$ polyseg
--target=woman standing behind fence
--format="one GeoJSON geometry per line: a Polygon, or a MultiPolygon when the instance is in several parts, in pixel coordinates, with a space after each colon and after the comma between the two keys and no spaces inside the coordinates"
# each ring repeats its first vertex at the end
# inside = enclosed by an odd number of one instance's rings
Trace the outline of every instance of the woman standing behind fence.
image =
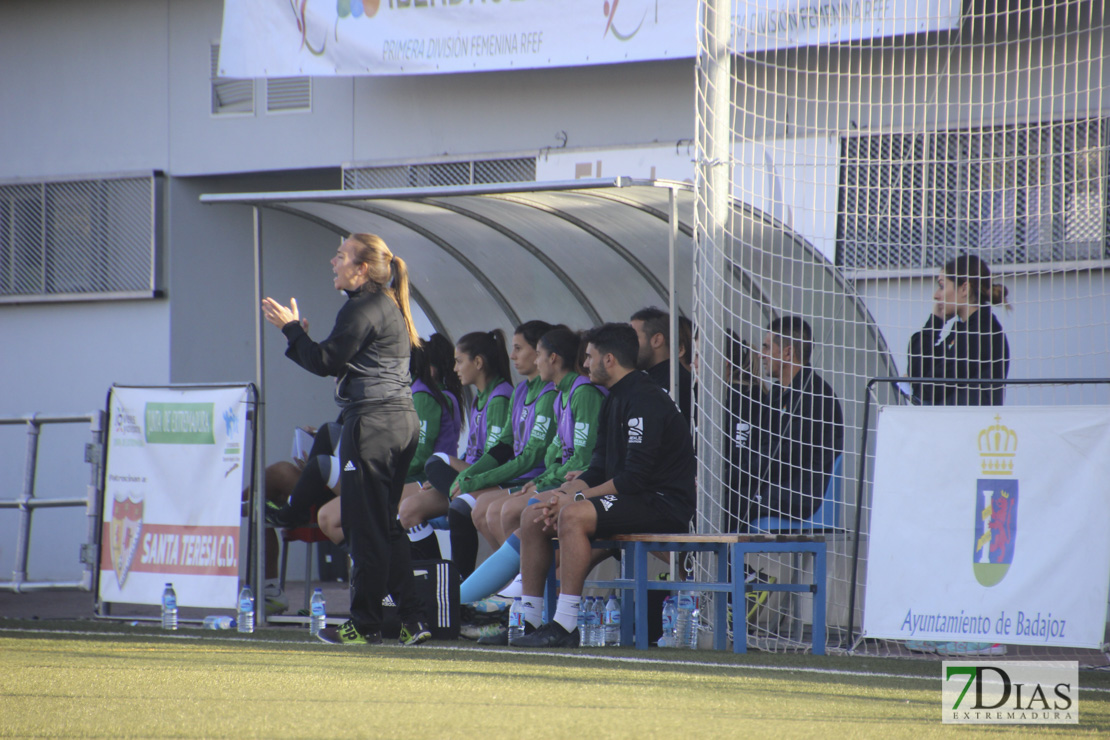
{"type": "MultiPolygon", "coordinates": [[[[909,349],[909,377],[955,380],[1004,380],[1009,374],[1009,346],[1000,323],[993,313],[990,305],[1005,304],[1008,289],[993,282],[988,265],[976,256],[964,255],[948,262],[937,280],[933,310],[924,327],[911,338],[909,349]]],[[[915,401],[923,405],[972,406],[1003,405],[1005,384],[915,383],[913,387],[915,401]]]]}
{"type": "MultiPolygon", "coordinates": [[[[969,379],[1005,380],[1009,369],[1009,346],[1000,323],[993,313],[990,305],[1004,304],[1008,293],[1004,286],[994,283],[987,264],[974,255],[964,255],[948,262],[937,279],[933,310],[924,327],[911,338],[909,350],[909,377],[961,380],[969,379]]],[[[1005,384],[915,383],[913,389],[915,402],[925,405],[948,406],[980,406],[1003,405],[1005,384]]],[[[1000,655],[1006,652],[1005,645],[983,642],[946,642],[910,640],[904,644],[911,651],[961,657],[1000,655]]]]}
{"type": "Polygon", "coordinates": [[[287,356],[316,375],[337,377],[335,396],[343,414],[339,453],[341,465],[341,520],[352,558],[350,619],[340,627],[321,630],[321,640],[346,644],[373,644],[381,642],[382,602],[388,592],[400,606],[403,643],[413,645],[431,638],[430,632],[419,620],[420,606],[415,596],[407,535],[397,520],[397,508],[405,478],[418,443],[418,421],[412,399],[408,369],[411,347],[420,343],[409,310],[409,281],[405,262],[392,254],[380,236],[354,233],[342,242],[332,260],[335,288],[346,292],[348,299],[339,312],[330,335],[319,344],[310,339],[301,324],[295,299],[286,307],[267,297],[261,306],[267,321],[281,328],[288,340],[287,356]]]}

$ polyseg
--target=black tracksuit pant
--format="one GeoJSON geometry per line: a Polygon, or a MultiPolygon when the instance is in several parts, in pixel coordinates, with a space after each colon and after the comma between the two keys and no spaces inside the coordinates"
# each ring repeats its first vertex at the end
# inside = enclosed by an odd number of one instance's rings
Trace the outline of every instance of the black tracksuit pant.
{"type": "Polygon", "coordinates": [[[408,537],[397,519],[398,506],[407,472],[418,443],[419,421],[410,399],[362,405],[355,411],[347,410],[344,414],[339,452],[341,467],[341,515],[343,531],[350,550],[353,566],[351,574],[351,618],[357,630],[365,636],[381,630],[383,616],[382,601],[388,592],[398,606],[402,622],[409,622],[421,618],[422,607],[415,592],[408,537]]]}

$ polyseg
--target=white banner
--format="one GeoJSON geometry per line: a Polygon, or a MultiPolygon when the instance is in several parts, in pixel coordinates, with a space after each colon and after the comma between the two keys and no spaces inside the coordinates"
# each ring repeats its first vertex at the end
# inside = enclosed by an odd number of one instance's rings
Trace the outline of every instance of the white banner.
{"type": "Polygon", "coordinates": [[[753,52],[838,43],[866,39],[945,30],[959,28],[962,0],[734,0],[734,49],[739,53],[753,52]]]}
{"type": "Polygon", "coordinates": [[[867,637],[1098,648],[1103,644],[1110,576],[1110,499],[1110,407],[1002,407],[977,409],[890,407],[881,410],[878,423],[873,506],[867,571],[864,631],[867,637]]]}
{"type": "Polygon", "coordinates": [[[420,74],[556,67],[695,57],[697,0],[426,0],[225,0],[219,64],[219,76],[238,78],[253,77],[420,74]]]}
{"type": "Polygon", "coordinates": [[[180,607],[232,608],[235,604],[239,580],[241,497],[244,484],[244,443],[248,394],[246,387],[177,390],[164,388],[113,388],[109,400],[110,424],[108,435],[100,562],[99,595],[102,601],[159,605],[165,582],[173,582],[180,607]]]}

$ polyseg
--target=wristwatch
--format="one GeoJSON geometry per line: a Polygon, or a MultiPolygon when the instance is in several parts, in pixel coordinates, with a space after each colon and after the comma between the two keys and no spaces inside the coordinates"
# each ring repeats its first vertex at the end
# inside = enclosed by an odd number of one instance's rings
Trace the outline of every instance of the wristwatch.
{"type": "Polygon", "coordinates": [[[583,501],[587,499],[587,497],[580,490],[574,494],[573,501],[583,501]]]}

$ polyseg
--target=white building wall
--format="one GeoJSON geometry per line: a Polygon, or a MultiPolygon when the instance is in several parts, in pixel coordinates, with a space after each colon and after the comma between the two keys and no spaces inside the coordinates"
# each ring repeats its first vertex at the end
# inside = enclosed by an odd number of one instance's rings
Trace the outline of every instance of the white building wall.
{"type": "Polygon", "coordinates": [[[0,112],[0,179],[164,169],[168,162],[169,94],[167,53],[169,5],[166,1],[137,2],[118,0],[92,3],[69,0],[6,0],[0,7],[0,112]]]}
{"type": "MultiPolygon", "coordinates": [[[[0,419],[31,415],[84,415],[104,409],[111,384],[163,384],[169,381],[169,303],[166,299],[109,303],[79,303],[0,306],[0,334],[7,348],[0,355],[0,419]]],[[[40,435],[35,494],[37,498],[84,498],[91,468],[85,462],[85,444],[91,441],[88,424],[46,425],[40,435]]],[[[78,559],[78,543],[84,542],[87,522],[84,508],[44,509],[32,515],[35,534],[29,556],[29,579],[76,580],[83,571],[78,559]]],[[[1,426],[0,431],[0,497],[10,501],[22,493],[27,443],[26,426],[1,426]]],[[[8,509],[0,512],[0,571],[7,580],[14,569],[18,514],[8,509]]]]}

